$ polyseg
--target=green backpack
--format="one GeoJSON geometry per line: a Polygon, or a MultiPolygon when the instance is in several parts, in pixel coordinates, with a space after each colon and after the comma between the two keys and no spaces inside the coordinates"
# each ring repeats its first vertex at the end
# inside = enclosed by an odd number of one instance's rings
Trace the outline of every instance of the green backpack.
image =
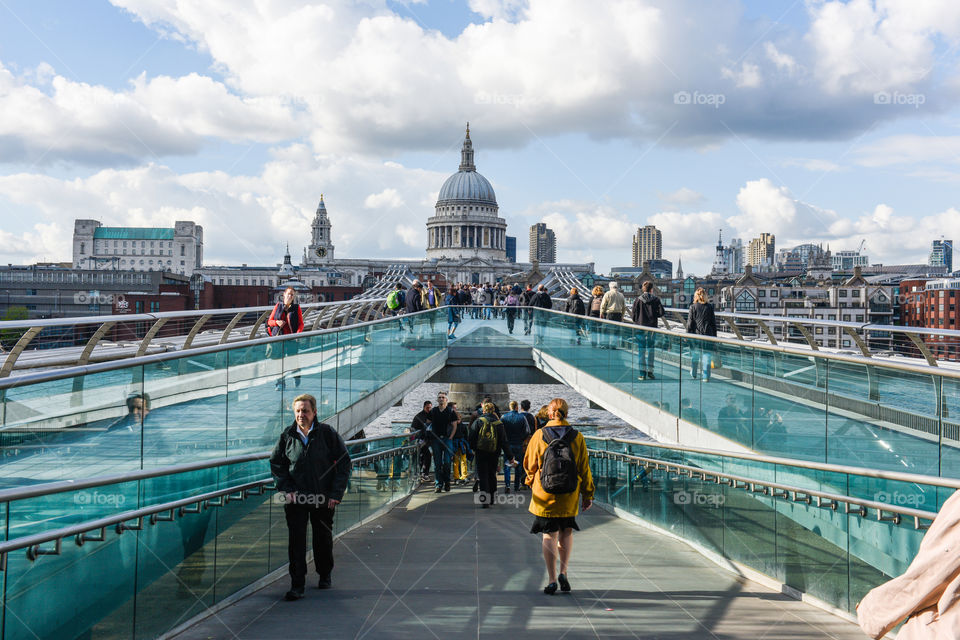
{"type": "Polygon", "coordinates": [[[399,295],[399,291],[395,289],[396,290],[391,291],[387,297],[387,306],[389,309],[394,310],[400,307],[399,295]]]}
{"type": "Polygon", "coordinates": [[[477,445],[477,450],[488,453],[492,453],[497,451],[497,444],[496,427],[500,422],[491,422],[486,418],[482,417],[480,419],[481,423],[478,434],[477,445]]]}

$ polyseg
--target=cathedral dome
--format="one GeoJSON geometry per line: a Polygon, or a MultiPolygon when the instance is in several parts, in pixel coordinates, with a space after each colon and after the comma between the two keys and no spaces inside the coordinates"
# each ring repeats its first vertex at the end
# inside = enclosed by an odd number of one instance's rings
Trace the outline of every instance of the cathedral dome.
{"type": "Polygon", "coordinates": [[[449,177],[444,183],[439,193],[438,204],[449,204],[449,201],[462,201],[479,202],[495,206],[497,205],[495,193],[489,181],[483,176],[474,170],[461,170],[449,177]]]}

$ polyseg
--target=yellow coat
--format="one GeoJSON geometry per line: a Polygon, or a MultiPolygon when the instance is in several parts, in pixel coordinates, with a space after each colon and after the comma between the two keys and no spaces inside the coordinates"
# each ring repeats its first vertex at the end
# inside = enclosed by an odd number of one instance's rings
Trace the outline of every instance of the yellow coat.
{"type": "MultiPolygon", "coordinates": [[[[526,450],[523,463],[526,474],[526,484],[532,487],[532,496],[529,511],[536,516],[551,517],[574,517],[579,513],[580,495],[592,501],[595,489],[588,461],[587,447],[583,435],[578,433],[571,446],[579,474],[579,482],[577,491],[566,494],[553,494],[545,492],[540,482],[539,472],[543,455],[547,447],[543,437],[543,429],[539,429],[532,436],[526,450]]],[[[545,427],[568,425],[566,421],[551,420],[545,427]]]]}

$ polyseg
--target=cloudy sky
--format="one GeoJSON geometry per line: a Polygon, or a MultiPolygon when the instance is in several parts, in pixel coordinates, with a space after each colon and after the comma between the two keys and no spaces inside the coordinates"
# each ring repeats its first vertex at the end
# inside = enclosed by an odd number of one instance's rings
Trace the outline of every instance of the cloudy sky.
{"type": "Polygon", "coordinates": [[[0,263],[68,260],[74,218],[95,218],[106,225],[167,226],[185,218],[204,225],[207,264],[276,264],[287,241],[296,258],[309,239],[309,225],[321,193],[325,195],[339,257],[423,257],[426,243],[425,224],[444,179],[457,168],[465,121],[470,121],[478,168],[495,186],[500,209],[526,260],[526,229],[541,220],[556,229],[561,261],[595,261],[600,272],[630,263],[630,238],[638,225],[654,224],[663,231],[664,258],[682,258],[685,271],[702,274],[709,269],[718,232],[748,239],[762,232],[776,233],[778,249],[805,242],[828,242],[832,249],[855,249],[863,240],[873,263],[925,262],[933,238],[960,239],[960,4],[954,0],[636,0],[595,2],[559,0],[384,0],[311,2],[300,0],[0,0],[0,263]]]}

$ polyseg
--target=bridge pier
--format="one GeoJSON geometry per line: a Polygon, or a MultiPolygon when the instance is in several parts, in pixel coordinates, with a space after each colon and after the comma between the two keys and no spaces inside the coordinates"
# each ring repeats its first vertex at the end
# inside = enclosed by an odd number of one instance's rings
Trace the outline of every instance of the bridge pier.
{"type": "Polygon", "coordinates": [[[449,401],[457,403],[459,413],[464,418],[472,412],[485,396],[490,395],[493,402],[504,412],[508,411],[509,393],[507,384],[486,383],[482,384],[468,383],[451,383],[448,395],[449,401]]]}

